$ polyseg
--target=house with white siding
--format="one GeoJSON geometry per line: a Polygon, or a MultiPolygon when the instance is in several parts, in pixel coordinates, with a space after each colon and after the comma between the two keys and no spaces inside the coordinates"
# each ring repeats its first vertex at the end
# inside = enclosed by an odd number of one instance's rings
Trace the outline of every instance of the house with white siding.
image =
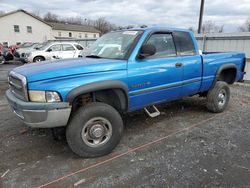
{"type": "Polygon", "coordinates": [[[100,35],[100,31],[91,26],[87,26],[71,24],[60,23],[46,22],[40,18],[35,16],[24,10],[20,9],[0,16],[0,25],[1,29],[0,34],[0,43],[1,43],[7,46],[14,44],[17,44],[25,42],[44,42],[48,40],[61,39],[97,39],[100,35]]]}

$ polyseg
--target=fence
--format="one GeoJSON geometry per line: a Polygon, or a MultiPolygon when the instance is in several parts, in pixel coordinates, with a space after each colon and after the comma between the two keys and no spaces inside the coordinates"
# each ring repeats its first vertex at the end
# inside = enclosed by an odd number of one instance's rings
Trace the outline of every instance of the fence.
{"type": "Polygon", "coordinates": [[[250,32],[243,32],[239,33],[226,33],[206,34],[196,34],[196,38],[198,42],[199,47],[202,51],[213,52],[219,52],[238,51],[242,51],[246,53],[247,62],[246,67],[246,69],[245,69],[247,73],[245,77],[246,80],[250,80],[250,32]]]}

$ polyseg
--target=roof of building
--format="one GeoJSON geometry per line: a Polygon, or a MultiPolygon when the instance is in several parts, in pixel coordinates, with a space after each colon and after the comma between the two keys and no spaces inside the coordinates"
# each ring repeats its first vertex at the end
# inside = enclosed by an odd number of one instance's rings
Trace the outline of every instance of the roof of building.
{"type": "Polygon", "coordinates": [[[42,22],[47,25],[51,26],[53,30],[62,30],[73,31],[84,32],[101,33],[100,31],[95,28],[91,26],[83,25],[72,24],[62,23],[51,22],[47,22],[40,18],[22,9],[18,9],[18,10],[6,13],[7,14],[0,15],[0,18],[13,14],[20,12],[22,12],[42,22]]]}
{"type": "Polygon", "coordinates": [[[20,12],[22,12],[40,21],[47,25],[52,26],[46,22],[42,19],[26,11],[22,9],[17,9],[19,10],[9,12],[5,14],[1,15],[0,14],[0,18],[13,14],[20,12]]]}
{"type": "Polygon", "coordinates": [[[47,22],[50,26],[51,24],[52,29],[57,30],[64,30],[71,31],[86,32],[99,33],[101,32],[92,26],[82,25],[71,24],[65,23],[48,22],[47,22]]]}

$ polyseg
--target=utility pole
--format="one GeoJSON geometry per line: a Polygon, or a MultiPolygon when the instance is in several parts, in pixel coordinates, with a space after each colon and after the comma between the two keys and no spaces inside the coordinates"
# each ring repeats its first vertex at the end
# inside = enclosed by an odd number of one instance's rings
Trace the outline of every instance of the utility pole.
{"type": "Polygon", "coordinates": [[[200,10],[199,21],[198,29],[198,33],[201,33],[202,23],[203,19],[204,5],[205,0],[201,0],[200,10]]]}

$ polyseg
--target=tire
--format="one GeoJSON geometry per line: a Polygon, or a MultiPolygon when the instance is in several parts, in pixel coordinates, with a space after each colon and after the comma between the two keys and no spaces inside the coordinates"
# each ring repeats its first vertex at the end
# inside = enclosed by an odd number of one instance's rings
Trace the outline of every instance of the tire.
{"type": "Polygon", "coordinates": [[[227,83],[226,82],[218,81],[213,88],[208,91],[207,100],[207,106],[208,110],[212,112],[217,113],[223,112],[226,108],[229,102],[230,98],[230,89],[227,83]]]}
{"type": "Polygon", "coordinates": [[[46,61],[45,60],[45,58],[41,56],[38,56],[34,58],[33,61],[34,62],[46,61]]]}
{"type": "Polygon", "coordinates": [[[122,135],[123,129],[123,123],[122,119],[120,115],[113,107],[109,105],[104,103],[94,102],[95,103],[90,103],[85,106],[78,109],[71,119],[66,129],[66,138],[69,146],[73,152],[82,157],[96,157],[105,155],[109,153],[117,146],[120,141],[122,135]]]}

